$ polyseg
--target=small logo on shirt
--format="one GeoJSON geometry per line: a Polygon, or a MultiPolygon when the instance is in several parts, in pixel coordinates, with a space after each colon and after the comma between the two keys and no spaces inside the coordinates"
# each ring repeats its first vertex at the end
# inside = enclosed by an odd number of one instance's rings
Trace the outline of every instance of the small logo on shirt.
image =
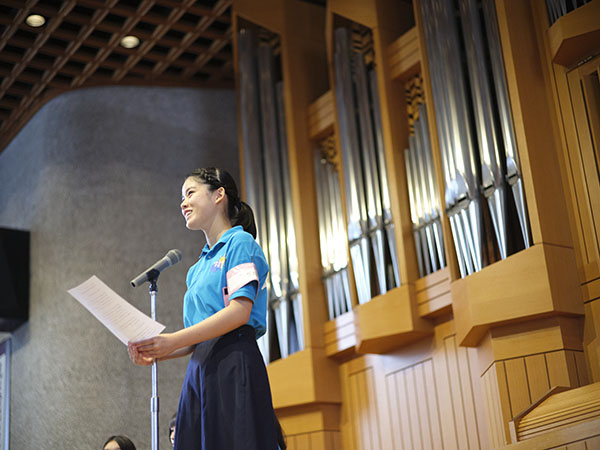
{"type": "Polygon", "coordinates": [[[223,256],[217,260],[211,267],[210,271],[213,272],[215,272],[222,269],[224,265],[226,258],[227,257],[223,256]]]}

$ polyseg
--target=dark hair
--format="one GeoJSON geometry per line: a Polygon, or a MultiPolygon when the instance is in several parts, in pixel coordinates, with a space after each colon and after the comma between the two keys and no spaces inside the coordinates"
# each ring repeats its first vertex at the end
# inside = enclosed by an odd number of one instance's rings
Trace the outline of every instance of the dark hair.
{"type": "Polygon", "coordinates": [[[104,449],[104,448],[108,443],[112,441],[116,441],[119,446],[121,450],[136,450],[136,448],[132,441],[127,437],[122,435],[116,435],[108,438],[104,444],[102,448],[104,449]]]}
{"type": "Polygon", "coordinates": [[[170,435],[171,430],[176,424],[176,417],[177,419],[176,412],[171,418],[169,422],[169,433],[170,435]]]}
{"type": "Polygon", "coordinates": [[[250,206],[240,199],[237,186],[233,178],[226,170],[218,168],[211,167],[207,168],[200,168],[195,170],[186,176],[186,179],[192,177],[200,182],[209,186],[209,190],[212,192],[219,188],[223,187],[228,199],[228,208],[227,215],[233,226],[241,225],[245,231],[249,233],[256,239],[257,232],[254,214],[250,206]]]}

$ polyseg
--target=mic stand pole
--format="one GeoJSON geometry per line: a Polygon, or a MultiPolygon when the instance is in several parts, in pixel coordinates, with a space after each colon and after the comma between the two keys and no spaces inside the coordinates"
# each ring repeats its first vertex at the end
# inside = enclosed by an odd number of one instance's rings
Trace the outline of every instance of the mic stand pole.
{"type": "MultiPolygon", "coordinates": [[[[157,385],[158,381],[157,376],[157,362],[155,359],[152,364],[152,386],[151,409],[152,441],[151,450],[159,450],[158,432],[159,428],[159,406],[158,389],[157,385]]],[[[149,278],[149,292],[151,303],[151,316],[152,320],[156,320],[156,313],[157,283],[158,276],[160,272],[154,270],[154,273],[149,278]]]]}

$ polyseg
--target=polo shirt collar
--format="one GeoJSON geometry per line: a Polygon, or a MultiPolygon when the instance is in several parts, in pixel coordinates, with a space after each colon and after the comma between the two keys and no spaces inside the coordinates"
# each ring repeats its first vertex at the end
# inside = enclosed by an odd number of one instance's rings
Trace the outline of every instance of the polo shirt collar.
{"type": "Polygon", "coordinates": [[[236,233],[243,230],[242,225],[237,225],[227,230],[219,239],[212,248],[209,248],[208,243],[203,247],[201,254],[199,258],[201,258],[207,254],[216,252],[236,233]]]}

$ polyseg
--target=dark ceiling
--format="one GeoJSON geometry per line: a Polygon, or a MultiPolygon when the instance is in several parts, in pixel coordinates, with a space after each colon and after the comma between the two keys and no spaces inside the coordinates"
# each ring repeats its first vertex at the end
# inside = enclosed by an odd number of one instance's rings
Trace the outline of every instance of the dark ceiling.
{"type": "Polygon", "coordinates": [[[52,97],[75,88],[104,85],[147,85],[213,87],[234,87],[231,37],[231,0],[0,0],[0,152],[6,146],[39,108],[52,97]],[[24,21],[31,14],[41,15],[47,20],[43,26],[34,28],[24,21]],[[121,45],[121,39],[129,34],[138,37],[140,41],[138,47],[128,49],[121,45]]]}

